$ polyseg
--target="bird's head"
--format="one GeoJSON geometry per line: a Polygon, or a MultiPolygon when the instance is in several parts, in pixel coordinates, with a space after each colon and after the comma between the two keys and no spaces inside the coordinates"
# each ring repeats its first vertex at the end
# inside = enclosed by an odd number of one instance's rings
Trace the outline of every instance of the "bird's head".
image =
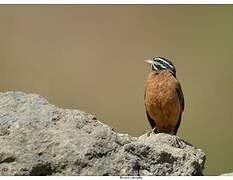
{"type": "Polygon", "coordinates": [[[176,71],[175,67],[171,61],[166,58],[162,57],[155,57],[153,58],[145,61],[150,64],[151,68],[153,71],[164,70],[169,70],[176,78],[176,71]]]}

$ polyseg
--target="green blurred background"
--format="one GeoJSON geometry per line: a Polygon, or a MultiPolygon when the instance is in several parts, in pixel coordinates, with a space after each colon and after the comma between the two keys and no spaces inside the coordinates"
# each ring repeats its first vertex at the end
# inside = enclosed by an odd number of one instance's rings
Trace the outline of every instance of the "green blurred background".
{"type": "Polygon", "coordinates": [[[180,80],[185,97],[186,106],[178,135],[204,151],[207,156],[204,174],[209,175],[218,175],[222,173],[233,171],[233,145],[232,141],[233,135],[233,93],[233,9],[233,5],[33,5],[0,5],[0,91],[18,90],[36,93],[46,97],[50,102],[60,107],[80,109],[94,114],[102,121],[115,128],[119,132],[138,136],[150,129],[145,113],[143,100],[144,92],[144,81],[150,71],[149,67],[144,60],[153,56],[164,56],[172,59],[176,66],[178,79],[180,80]]]}

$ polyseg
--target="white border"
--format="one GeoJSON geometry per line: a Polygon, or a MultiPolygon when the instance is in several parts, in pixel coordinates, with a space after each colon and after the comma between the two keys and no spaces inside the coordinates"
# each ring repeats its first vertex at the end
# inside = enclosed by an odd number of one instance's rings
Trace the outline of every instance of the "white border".
{"type": "Polygon", "coordinates": [[[24,179],[28,180],[32,179],[37,180],[45,179],[46,180],[87,180],[141,180],[166,180],[200,180],[198,179],[205,180],[232,180],[233,178],[233,176],[143,176],[139,177],[135,176],[122,176],[125,178],[122,178],[118,176],[42,176],[44,177],[38,176],[1,176],[0,178],[4,180],[17,180],[19,179],[24,180],[24,179]]]}
{"type": "Polygon", "coordinates": [[[39,180],[44,179],[51,180],[77,180],[81,179],[88,180],[105,180],[109,179],[114,180],[126,180],[124,179],[135,180],[139,179],[146,180],[175,180],[173,179],[180,180],[200,180],[198,179],[205,180],[232,180],[233,178],[233,176],[138,176],[121,176],[124,178],[122,178],[119,176],[1,176],[0,178],[4,180],[11,180],[30,179],[39,180]]]}

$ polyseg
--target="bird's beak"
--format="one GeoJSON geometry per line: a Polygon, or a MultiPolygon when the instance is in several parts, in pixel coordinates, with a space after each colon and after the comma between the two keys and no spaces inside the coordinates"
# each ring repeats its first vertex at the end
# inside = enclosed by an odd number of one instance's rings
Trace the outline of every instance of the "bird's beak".
{"type": "Polygon", "coordinates": [[[144,61],[147,63],[152,64],[155,63],[153,62],[155,61],[149,59],[144,61]]]}

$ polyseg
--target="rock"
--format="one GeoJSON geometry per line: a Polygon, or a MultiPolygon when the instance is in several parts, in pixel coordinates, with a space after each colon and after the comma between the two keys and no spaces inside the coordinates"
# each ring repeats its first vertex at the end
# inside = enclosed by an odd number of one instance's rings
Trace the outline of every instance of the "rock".
{"type": "Polygon", "coordinates": [[[0,175],[117,175],[126,176],[130,175],[134,176],[139,175],[202,175],[205,159],[205,154],[199,149],[180,139],[179,137],[166,134],[151,134],[148,138],[145,134],[139,137],[132,137],[126,134],[115,133],[111,127],[98,121],[95,116],[78,110],[63,109],[50,104],[47,100],[40,96],[35,94],[27,94],[23,92],[7,92],[0,94],[0,175]]]}

